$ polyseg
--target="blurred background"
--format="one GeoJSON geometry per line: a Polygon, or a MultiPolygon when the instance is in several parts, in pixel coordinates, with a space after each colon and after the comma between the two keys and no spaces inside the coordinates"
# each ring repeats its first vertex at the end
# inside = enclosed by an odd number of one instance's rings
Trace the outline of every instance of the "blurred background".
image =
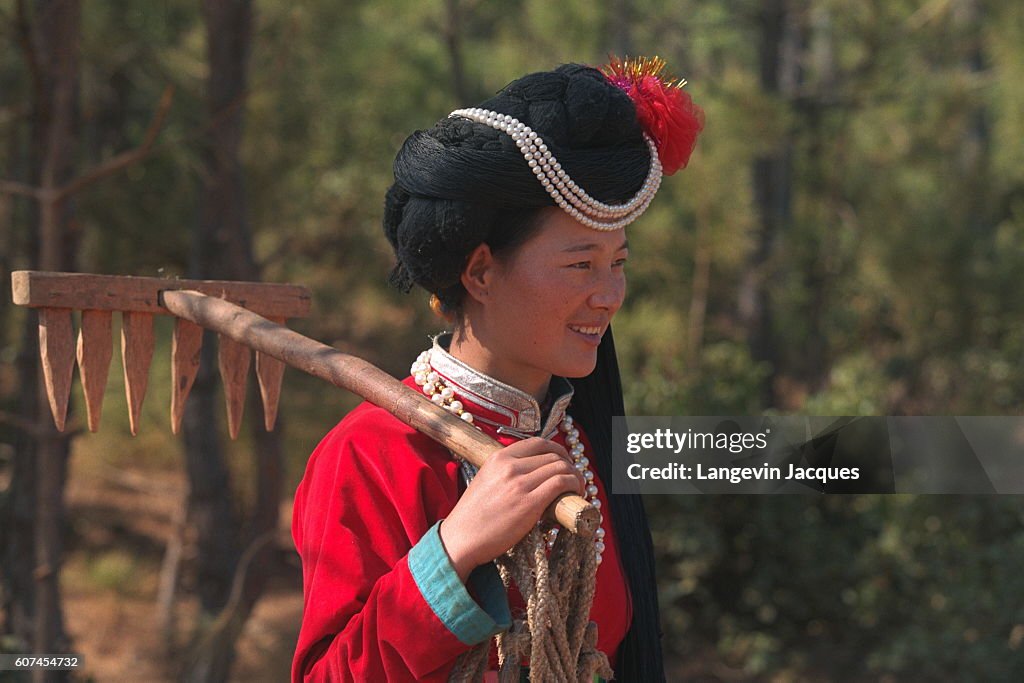
{"type": "MultiPolygon", "coordinates": [[[[87,667],[73,681],[285,681],[301,614],[301,576],[289,533],[291,497],[312,448],[357,399],[294,371],[286,372],[278,430],[264,433],[258,400],[249,403],[240,439],[228,441],[215,361],[200,372],[179,437],[169,428],[171,320],[157,320],[157,345],[138,437],[130,437],[118,350],[112,363],[100,431],[88,433],[77,378],[67,433],[56,434],[40,385],[36,313],[11,304],[10,271],[24,269],[301,283],[313,290],[313,314],[292,327],[401,375],[439,327],[421,291],[405,296],[385,286],[392,258],[379,226],[394,155],[406,135],[528,73],[571,61],[602,64],[610,54],[660,54],[706,112],[707,124],[688,169],[665,181],[657,202],[630,231],[629,297],[615,324],[630,414],[1016,415],[1024,404],[1024,8],[1015,0],[608,0],[350,0],[346,2],[0,0],[0,652],[81,652],[87,667]]],[[[796,497],[658,496],[647,499],[654,529],[670,681],[1024,681],[1024,510],[1018,497],[876,496],[796,497]]]]}

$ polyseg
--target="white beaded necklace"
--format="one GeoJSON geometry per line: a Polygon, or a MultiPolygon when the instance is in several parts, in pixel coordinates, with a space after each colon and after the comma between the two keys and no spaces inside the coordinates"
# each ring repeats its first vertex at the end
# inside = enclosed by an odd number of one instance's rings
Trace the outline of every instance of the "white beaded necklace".
{"type": "MultiPolygon", "coordinates": [[[[456,398],[454,390],[448,386],[430,364],[431,351],[427,350],[419,354],[410,371],[417,385],[421,387],[424,394],[432,400],[470,424],[474,421],[473,415],[466,410],[462,402],[456,398]]],[[[574,461],[574,468],[581,473],[586,483],[584,498],[595,508],[600,509],[602,504],[597,495],[599,490],[594,482],[594,474],[589,468],[589,460],[584,454],[584,447],[578,429],[574,427],[572,417],[566,414],[558,427],[566,436],[566,441],[574,461]]],[[[602,561],[602,554],[605,549],[605,530],[599,526],[594,532],[596,560],[599,565],[602,561]]],[[[553,547],[560,528],[556,525],[544,533],[548,549],[553,547]]],[[[599,521],[603,523],[603,513],[599,521]]]]}
{"type": "Polygon", "coordinates": [[[612,231],[622,228],[637,219],[648,207],[659,188],[663,177],[662,167],[655,142],[645,132],[644,139],[648,146],[651,160],[648,174],[642,186],[635,196],[624,204],[614,205],[603,203],[591,196],[574,182],[558,161],[540,136],[528,126],[512,116],[480,108],[468,108],[453,111],[448,117],[459,116],[488,126],[508,134],[519,148],[531,170],[558,206],[584,225],[599,231],[612,231]]]}

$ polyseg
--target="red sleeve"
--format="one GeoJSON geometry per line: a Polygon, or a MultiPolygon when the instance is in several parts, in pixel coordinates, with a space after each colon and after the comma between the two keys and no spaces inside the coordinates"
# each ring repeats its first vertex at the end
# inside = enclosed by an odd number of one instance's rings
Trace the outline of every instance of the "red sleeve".
{"type": "Polygon", "coordinates": [[[408,554],[438,520],[448,514],[459,496],[457,466],[445,449],[401,423],[381,409],[365,405],[354,411],[324,438],[311,457],[295,498],[293,535],[303,566],[304,612],[292,670],[292,681],[445,681],[456,658],[472,646],[463,642],[441,621],[423,595],[409,567],[408,554]]]}

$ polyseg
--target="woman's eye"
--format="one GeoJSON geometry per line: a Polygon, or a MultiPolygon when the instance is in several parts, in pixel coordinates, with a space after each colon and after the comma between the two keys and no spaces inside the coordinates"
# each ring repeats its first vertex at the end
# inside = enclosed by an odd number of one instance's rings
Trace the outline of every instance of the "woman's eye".
{"type": "Polygon", "coordinates": [[[628,259],[624,258],[620,258],[613,262],[613,267],[624,267],[628,259]]]}
{"type": "Polygon", "coordinates": [[[578,262],[570,265],[569,268],[584,269],[590,269],[590,261],[585,261],[583,262],[578,262]]]}

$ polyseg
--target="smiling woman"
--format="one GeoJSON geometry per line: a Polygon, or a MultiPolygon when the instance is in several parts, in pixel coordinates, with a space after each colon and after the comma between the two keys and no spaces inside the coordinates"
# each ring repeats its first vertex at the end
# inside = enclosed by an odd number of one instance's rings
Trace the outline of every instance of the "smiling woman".
{"type": "Polygon", "coordinates": [[[452,327],[414,361],[408,383],[503,444],[479,471],[376,407],[365,403],[350,414],[318,445],[296,494],[293,533],[303,562],[305,611],[292,671],[293,680],[520,680],[592,680],[595,675],[629,681],[663,681],[652,549],[642,504],[637,496],[612,495],[601,482],[610,476],[611,416],[624,411],[610,323],[626,297],[627,225],[644,213],[663,177],[685,163],[702,123],[700,110],[659,74],[664,64],[649,60],[611,66],[606,73],[577,64],[519,78],[478,108],[457,110],[430,129],[410,135],[394,162],[395,180],[386,197],[384,229],[398,259],[391,281],[407,292],[415,284],[432,293],[433,307],[452,327]],[[538,523],[547,504],[565,491],[583,495],[604,515],[592,547],[538,523]],[[568,596],[546,583],[548,570],[583,587],[579,595],[568,596]],[[577,605],[581,614],[553,611],[553,602],[577,605]]]}

